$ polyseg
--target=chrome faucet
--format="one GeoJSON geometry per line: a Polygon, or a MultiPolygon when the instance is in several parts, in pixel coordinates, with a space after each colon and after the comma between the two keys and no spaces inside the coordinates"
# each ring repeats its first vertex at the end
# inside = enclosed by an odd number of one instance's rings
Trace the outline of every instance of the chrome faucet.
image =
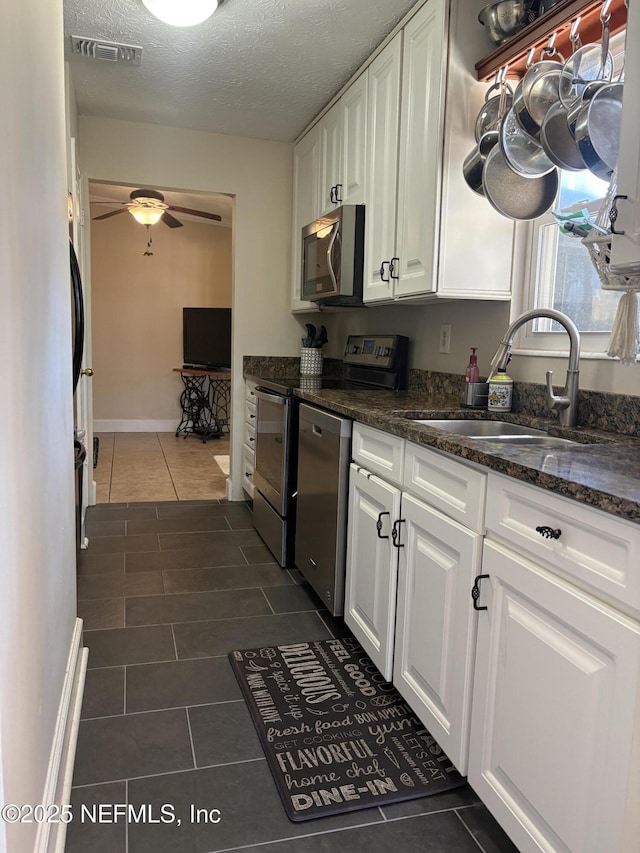
{"type": "Polygon", "coordinates": [[[518,329],[530,320],[537,318],[548,318],[554,320],[564,327],[569,336],[570,341],[569,360],[565,384],[560,395],[556,396],[553,391],[553,371],[546,371],[546,390],[545,399],[550,409],[559,411],[559,424],[566,426],[576,426],[578,411],[578,394],[580,347],[580,337],[577,327],[569,317],[555,309],[531,309],[521,315],[510,325],[491,362],[492,372],[505,372],[510,357],[514,336],[518,329]]]}

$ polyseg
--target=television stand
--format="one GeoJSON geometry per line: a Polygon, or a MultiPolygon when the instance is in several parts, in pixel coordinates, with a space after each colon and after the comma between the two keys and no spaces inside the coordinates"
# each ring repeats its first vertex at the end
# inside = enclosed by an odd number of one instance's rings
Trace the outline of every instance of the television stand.
{"type": "Polygon", "coordinates": [[[184,387],[180,397],[182,416],[175,433],[176,437],[182,434],[185,439],[191,435],[197,435],[205,444],[207,440],[220,438],[229,428],[229,409],[231,393],[231,373],[182,366],[182,368],[174,368],[174,372],[179,372],[184,387]]]}

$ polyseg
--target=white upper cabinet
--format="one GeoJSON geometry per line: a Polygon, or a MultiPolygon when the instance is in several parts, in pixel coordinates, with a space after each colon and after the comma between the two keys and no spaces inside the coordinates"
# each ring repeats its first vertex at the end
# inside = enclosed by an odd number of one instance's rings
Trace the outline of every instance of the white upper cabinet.
{"type": "Polygon", "coordinates": [[[615,236],[612,241],[611,265],[622,273],[629,266],[635,275],[640,265],[640,107],[635,86],[640,74],[640,4],[635,0],[629,4],[626,43],[625,68],[625,78],[627,82],[623,95],[623,109],[617,183],[617,192],[629,198],[617,200],[619,216],[614,226],[617,231],[625,231],[624,235],[615,236]]]}
{"type": "Polygon", "coordinates": [[[335,105],[325,114],[320,123],[320,149],[321,153],[320,196],[318,207],[318,215],[322,215],[342,204],[360,204],[365,202],[367,109],[367,84],[368,74],[366,70],[349,88],[335,105]]]}
{"type": "Polygon", "coordinates": [[[474,125],[487,87],[474,79],[474,61],[485,47],[486,35],[476,20],[483,0],[429,0],[369,67],[369,177],[367,191],[364,298],[368,303],[449,297],[454,298],[509,299],[510,292],[513,223],[491,209],[484,198],[472,193],[461,174],[464,160],[475,144],[474,125]]]}
{"type": "Polygon", "coordinates": [[[291,310],[317,310],[317,306],[312,302],[302,301],[300,297],[301,292],[302,240],[301,236],[302,228],[318,217],[320,162],[320,137],[319,126],[315,125],[294,148],[293,167],[292,251],[291,298],[291,310]]]}
{"type": "Polygon", "coordinates": [[[365,223],[365,240],[364,299],[369,302],[392,299],[393,285],[389,276],[390,259],[395,256],[397,211],[396,199],[397,189],[402,43],[403,32],[399,32],[372,63],[369,69],[368,120],[369,157],[365,223]]]}
{"type": "Polygon", "coordinates": [[[343,127],[341,102],[337,102],[325,115],[320,122],[320,155],[321,159],[320,178],[320,194],[316,216],[321,215],[333,209],[336,205],[336,193],[341,184],[343,152],[343,127]]]}
{"type": "Polygon", "coordinates": [[[342,155],[342,172],[336,196],[337,204],[364,204],[366,199],[367,155],[368,70],[365,70],[343,95],[339,103],[342,109],[343,136],[342,155]]]}
{"type": "Polygon", "coordinates": [[[399,297],[435,291],[437,286],[436,271],[436,257],[440,196],[441,150],[446,59],[447,53],[446,0],[430,0],[407,25],[404,31],[398,195],[397,258],[392,259],[391,276],[395,281],[395,295],[399,297]]]}
{"type": "MultiPolygon", "coordinates": [[[[511,265],[514,223],[495,212],[483,198],[470,190],[461,174],[464,160],[476,143],[473,129],[488,85],[478,83],[473,64],[486,50],[486,34],[476,18],[485,0],[427,0],[379,53],[296,147],[296,170],[303,164],[317,171],[298,184],[294,174],[294,289],[300,289],[300,228],[340,204],[365,204],[365,238],[364,301],[371,304],[444,298],[509,299],[511,295],[511,265]],[[299,209],[312,198],[306,189],[316,186],[315,211],[299,209]],[[307,149],[319,145],[313,157],[307,149]]],[[[304,309],[296,292],[292,309],[304,309]]]]}

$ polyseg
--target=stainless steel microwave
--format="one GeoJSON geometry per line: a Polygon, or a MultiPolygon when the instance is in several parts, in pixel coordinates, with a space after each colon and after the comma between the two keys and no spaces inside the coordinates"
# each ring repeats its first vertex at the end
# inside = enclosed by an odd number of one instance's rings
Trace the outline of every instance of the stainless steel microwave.
{"type": "Polygon", "coordinates": [[[301,298],[327,305],[361,305],[363,281],[365,205],[343,205],[302,229],[302,253],[301,298]]]}

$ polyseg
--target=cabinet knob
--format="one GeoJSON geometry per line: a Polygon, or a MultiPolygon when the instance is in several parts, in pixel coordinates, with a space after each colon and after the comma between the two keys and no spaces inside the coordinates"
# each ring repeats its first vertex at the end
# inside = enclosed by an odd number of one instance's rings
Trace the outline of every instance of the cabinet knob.
{"type": "Polygon", "coordinates": [[[561,529],[554,529],[548,526],[538,526],[535,531],[545,538],[552,539],[559,539],[561,535],[561,529]]]}
{"type": "Polygon", "coordinates": [[[92,368],[85,368],[80,371],[81,375],[88,376],[86,377],[91,377],[95,374],[92,368]]]}
{"type": "Polygon", "coordinates": [[[335,185],[335,195],[334,202],[337,204],[341,204],[343,200],[340,194],[341,188],[342,190],[342,185],[343,184],[339,183],[335,185]]]}
{"type": "Polygon", "coordinates": [[[384,271],[385,264],[390,265],[390,261],[383,261],[381,264],[379,272],[380,273],[380,277],[383,282],[389,282],[389,277],[385,278],[384,271]]]}
{"type": "Polygon", "coordinates": [[[487,579],[491,576],[488,574],[481,574],[476,577],[471,592],[471,596],[473,600],[473,606],[476,611],[483,611],[488,609],[487,606],[478,606],[477,602],[480,596],[480,581],[483,579],[487,579]]]}
{"type": "Polygon", "coordinates": [[[337,203],[336,201],[337,187],[333,185],[330,189],[330,203],[334,203],[333,204],[337,203]]]}
{"type": "Polygon", "coordinates": [[[393,257],[390,262],[389,271],[391,279],[398,280],[400,275],[395,274],[396,270],[396,264],[400,265],[399,264],[400,258],[398,257],[393,257]]]}

